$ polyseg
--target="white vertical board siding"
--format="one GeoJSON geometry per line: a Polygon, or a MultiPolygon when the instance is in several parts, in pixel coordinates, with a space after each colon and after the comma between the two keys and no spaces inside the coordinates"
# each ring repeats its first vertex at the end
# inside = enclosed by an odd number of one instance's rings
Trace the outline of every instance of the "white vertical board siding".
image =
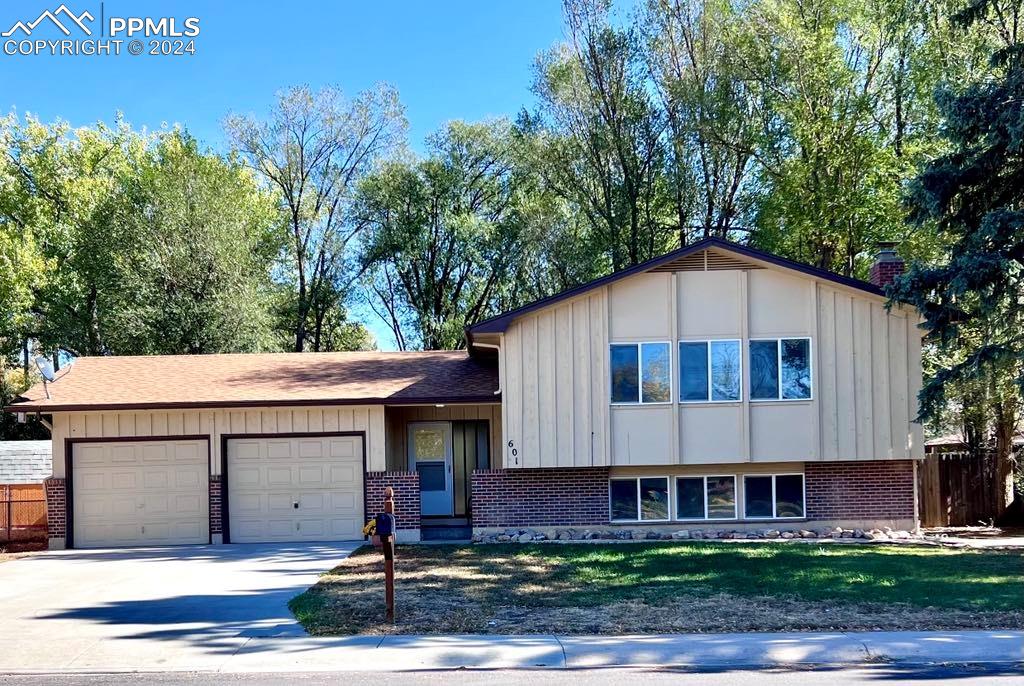
{"type": "Polygon", "coordinates": [[[815,378],[821,425],[822,460],[862,460],[919,458],[923,456],[922,426],[912,422],[917,414],[917,396],[921,381],[921,342],[915,314],[899,306],[887,311],[882,301],[827,287],[822,284],[819,288],[818,307],[819,353],[820,365],[815,378]]]}
{"type": "Polygon", "coordinates": [[[53,476],[65,477],[65,460],[64,439],[69,438],[108,438],[193,435],[205,435],[211,438],[210,463],[211,475],[221,473],[221,436],[225,434],[269,434],[299,432],[344,431],[366,431],[367,469],[371,471],[385,470],[384,406],[331,406],[333,407],[232,409],[61,413],[53,415],[53,476]]]}
{"type": "Polygon", "coordinates": [[[506,468],[607,465],[707,464],[898,459],[922,456],[923,441],[920,425],[913,424],[920,381],[920,341],[916,315],[898,307],[886,311],[883,299],[801,275],[767,269],[641,274],[516,319],[505,333],[501,352],[506,468]],[[743,360],[742,402],[678,404],[678,340],[741,339],[743,360]],[[673,405],[610,406],[608,347],[613,342],[667,341],[671,342],[673,405]],[[812,344],[813,399],[793,401],[750,401],[748,342],[752,338],[810,337],[812,344]]]}
{"type": "Polygon", "coordinates": [[[602,466],[608,464],[608,326],[606,289],[601,288],[513,321],[504,335],[501,356],[504,366],[502,373],[502,409],[503,451],[502,464],[503,468],[574,467],[602,466]]]}

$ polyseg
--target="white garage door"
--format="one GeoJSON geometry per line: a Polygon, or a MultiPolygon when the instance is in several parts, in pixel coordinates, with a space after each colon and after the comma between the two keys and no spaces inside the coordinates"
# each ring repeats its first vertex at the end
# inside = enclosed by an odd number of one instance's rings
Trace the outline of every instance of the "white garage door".
{"type": "Polygon", "coordinates": [[[208,445],[206,440],[81,443],[73,445],[72,472],[73,524],[75,548],[151,545],[209,544],[208,445]]]}
{"type": "Polygon", "coordinates": [[[247,439],[231,439],[228,443],[228,500],[230,541],[235,542],[271,542],[353,540],[362,537],[363,515],[363,438],[356,436],[333,437],[294,437],[247,439]]]}

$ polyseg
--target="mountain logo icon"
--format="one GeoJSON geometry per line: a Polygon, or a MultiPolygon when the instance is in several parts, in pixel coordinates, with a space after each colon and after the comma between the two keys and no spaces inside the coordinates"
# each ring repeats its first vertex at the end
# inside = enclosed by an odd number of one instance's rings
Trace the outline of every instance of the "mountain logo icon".
{"type": "Polygon", "coordinates": [[[71,22],[87,35],[91,35],[91,29],[83,22],[95,20],[93,15],[87,11],[79,15],[75,15],[65,4],[61,4],[55,11],[45,10],[33,21],[29,22],[17,21],[11,28],[0,35],[4,37],[11,37],[19,31],[23,32],[25,36],[30,36],[37,27],[46,20],[52,22],[64,35],[69,36],[71,32],[65,24],[59,19],[62,14],[65,20],[71,22]]]}

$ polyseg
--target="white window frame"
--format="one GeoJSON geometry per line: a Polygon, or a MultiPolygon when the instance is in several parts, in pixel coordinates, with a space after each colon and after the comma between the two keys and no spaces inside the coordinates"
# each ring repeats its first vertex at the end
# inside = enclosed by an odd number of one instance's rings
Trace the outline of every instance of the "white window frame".
{"type": "Polygon", "coordinates": [[[761,474],[755,473],[743,474],[743,506],[744,504],[743,516],[744,520],[760,521],[781,520],[802,520],[806,519],[806,478],[804,473],[800,472],[783,472],[781,473],[761,474]],[[782,517],[777,514],[776,479],[779,476],[801,476],[803,516],[790,516],[782,517]],[[767,517],[752,517],[747,514],[747,484],[746,482],[748,477],[756,478],[759,477],[771,477],[771,491],[772,515],[767,517]]]}
{"type": "Polygon", "coordinates": [[[738,520],[737,474],[688,475],[674,475],[672,483],[671,512],[673,516],[673,521],[684,522],[726,522],[738,520]],[[703,485],[704,518],[683,518],[678,516],[678,505],[677,501],[678,493],[676,482],[681,479],[702,479],[703,485]],[[734,501],[732,517],[723,517],[709,518],[708,479],[721,479],[728,478],[733,480],[734,501]]]}
{"type": "Polygon", "coordinates": [[[813,338],[806,336],[779,336],[777,337],[749,338],[747,346],[747,358],[750,359],[750,343],[757,342],[775,342],[777,350],[777,398],[754,398],[751,391],[750,398],[751,403],[796,402],[808,402],[815,399],[815,375],[813,338]],[[810,375],[810,395],[806,398],[782,398],[782,375],[782,347],[781,342],[785,340],[806,340],[808,344],[808,364],[810,375]]]}
{"type": "Polygon", "coordinates": [[[674,384],[673,380],[674,370],[674,355],[672,349],[673,341],[645,340],[643,341],[615,341],[608,344],[609,353],[608,382],[608,398],[612,406],[634,407],[644,405],[671,405],[674,401],[674,384]],[[662,344],[668,346],[669,376],[669,399],[665,401],[643,401],[643,370],[644,366],[643,353],[643,345],[662,344]],[[611,401],[613,389],[613,378],[611,358],[611,346],[635,346],[637,350],[638,368],[638,401],[611,401]]]}
{"type": "Polygon", "coordinates": [[[629,523],[652,522],[658,523],[671,522],[674,509],[673,505],[674,495],[672,491],[673,481],[670,475],[654,474],[650,475],[609,477],[608,495],[609,521],[613,523],[629,523]],[[665,479],[668,499],[667,506],[667,519],[644,519],[640,517],[642,510],[642,504],[640,486],[641,479],[665,479]],[[635,481],[637,501],[636,519],[612,519],[612,506],[611,483],[615,481],[635,481]]]}
{"type": "Polygon", "coordinates": [[[687,400],[682,398],[682,381],[680,377],[678,402],[682,404],[734,404],[743,402],[744,371],[743,358],[743,344],[742,339],[734,338],[723,338],[719,339],[681,339],[677,342],[676,354],[680,356],[680,376],[682,371],[682,364],[680,350],[681,344],[704,343],[706,348],[707,365],[707,400],[687,400]],[[740,375],[739,382],[739,397],[734,400],[713,400],[712,377],[713,377],[711,344],[716,342],[736,342],[739,352],[740,375]]]}

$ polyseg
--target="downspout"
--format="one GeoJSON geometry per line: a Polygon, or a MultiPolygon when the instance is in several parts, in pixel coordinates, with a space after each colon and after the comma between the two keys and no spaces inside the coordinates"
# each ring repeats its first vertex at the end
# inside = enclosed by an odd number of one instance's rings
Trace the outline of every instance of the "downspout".
{"type": "MultiPolygon", "coordinates": [[[[475,347],[485,348],[497,350],[500,350],[500,345],[496,344],[492,344],[476,342],[471,343],[475,347]]],[[[495,395],[501,395],[501,389],[500,388],[493,393],[495,395]]]]}

